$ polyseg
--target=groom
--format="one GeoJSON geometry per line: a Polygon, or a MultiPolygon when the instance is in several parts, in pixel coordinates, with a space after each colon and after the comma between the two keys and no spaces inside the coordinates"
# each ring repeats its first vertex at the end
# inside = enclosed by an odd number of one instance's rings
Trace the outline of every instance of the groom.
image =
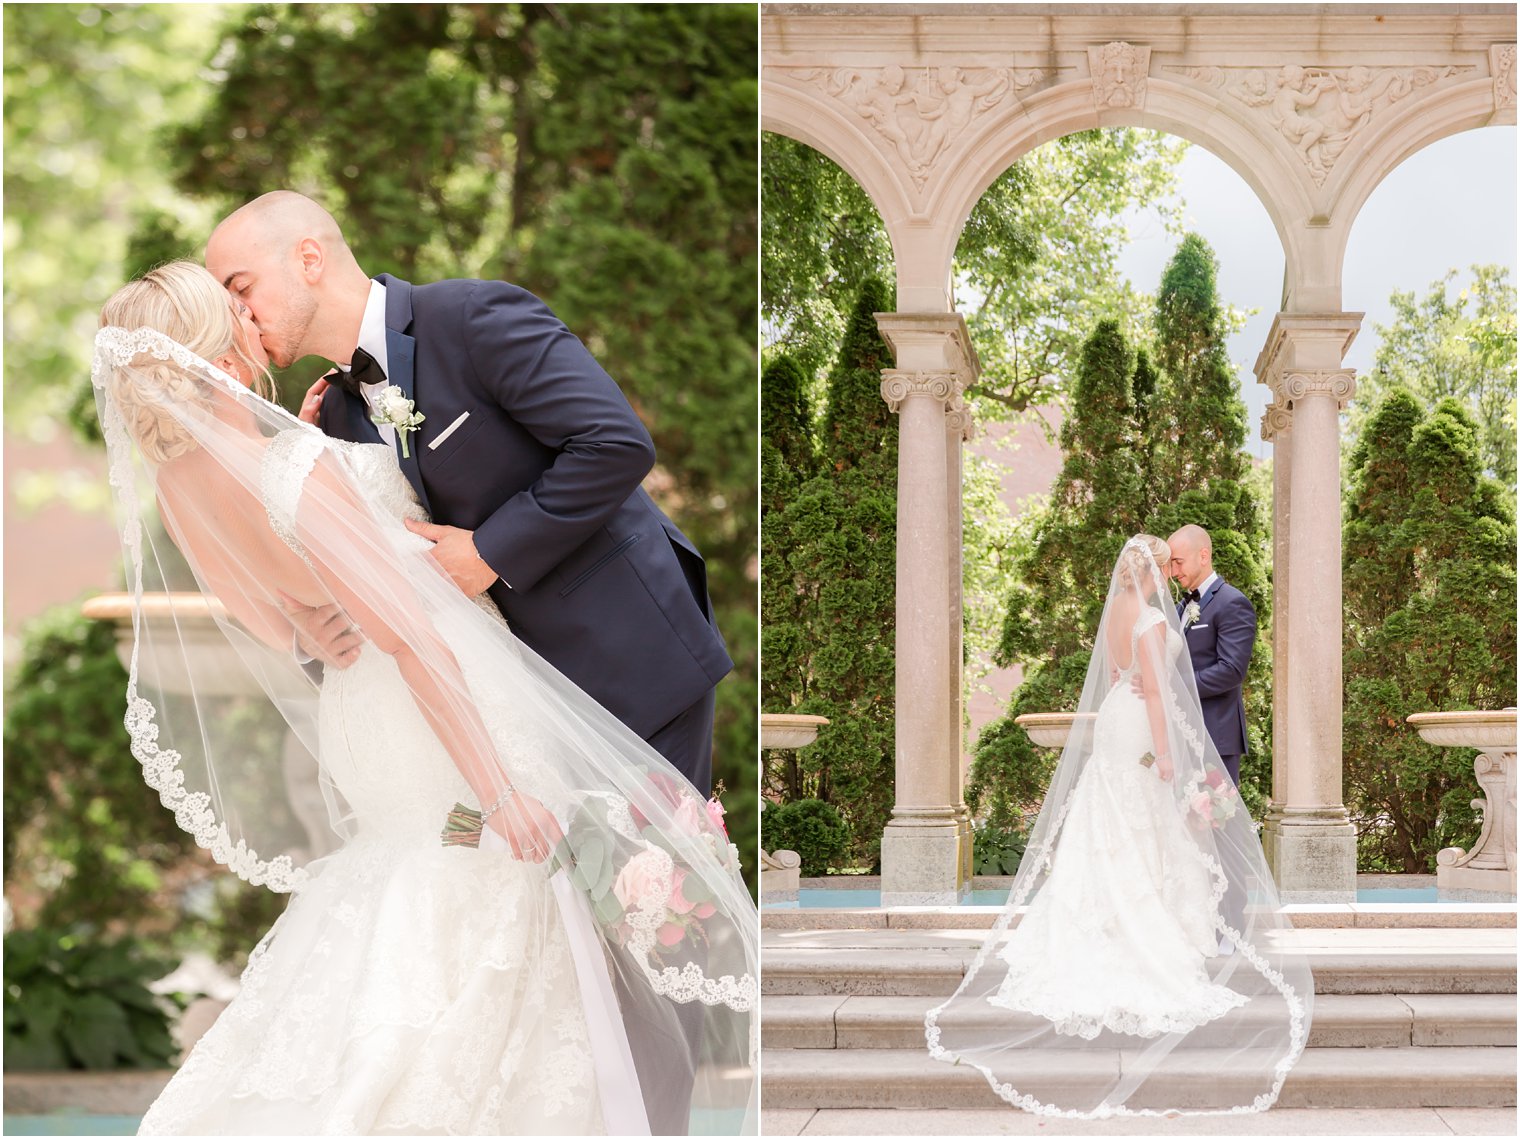
{"type": "Polygon", "coordinates": [[[1257,627],[1255,608],[1243,594],[1213,571],[1211,538],[1202,527],[1189,524],[1181,528],[1168,539],[1171,555],[1168,572],[1186,591],[1177,609],[1193,666],[1206,729],[1232,779],[1239,787],[1241,757],[1247,753],[1243,685],[1254,645],[1257,627]]]}
{"type": "MultiPolygon", "coordinates": [[[[359,267],[332,216],[317,203],[295,192],[275,191],[242,206],[218,225],[206,247],[206,266],[250,311],[267,353],[278,367],[315,354],[339,365],[309,390],[300,416],[336,438],[389,444],[434,524],[407,523],[434,543],[433,557],[468,597],[487,590],[517,636],[667,758],[704,796],[710,792],[715,686],[733,666],[712,616],[703,561],[696,548],[640,487],[655,460],[651,438],[616,384],[538,297],[502,281],[452,280],[416,286],[383,273],[372,280],[359,267]],[[415,429],[371,422],[386,384],[400,389],[424,418],[415,429]]],[[[358,649],[349,621],[336,614],[324,633],[311,631],[324,660],[350,664],[358,649]]]]}

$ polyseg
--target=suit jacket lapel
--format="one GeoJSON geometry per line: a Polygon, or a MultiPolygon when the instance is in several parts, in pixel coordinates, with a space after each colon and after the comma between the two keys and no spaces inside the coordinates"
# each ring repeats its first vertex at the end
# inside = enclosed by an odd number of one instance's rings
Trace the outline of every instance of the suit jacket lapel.
{"type": "MultiPolygon", "coordinates": [[[[402,390],[408,400],[416,401],[414,364],[415,356],[415,339],[404,332],[412,323],[411,285],[383,273],[377,278],[386,287],[386,317],[387,381],[402,390]]],[[[394,449],[401,469],[417,493],[423,505],[431,516],[432,511],[420,470],[420,432],[413,432],[408,439],[408,455],[403,455],[398,431],[394,449]]]]}
{"type": "Polygon", "coordinates": [[[1208,605],[1224,583],[1222,577],[1216,576],[1213,584],[1209,589],[1200,599],[1200,612],[1208,605]]]}
{"type": "Polygon", "coordinates": [[[344,413],[347,423],[347,437],[355,442],[382,442],[378,429],[371,418],[368,406],[360,396],[346,392],[342,392],[344,413]]]}

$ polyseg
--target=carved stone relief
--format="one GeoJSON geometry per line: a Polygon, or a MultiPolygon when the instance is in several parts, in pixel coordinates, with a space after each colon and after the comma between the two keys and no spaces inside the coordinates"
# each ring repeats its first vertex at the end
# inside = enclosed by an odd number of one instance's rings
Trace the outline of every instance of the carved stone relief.
{"type": "Polygon", "coordinates": [[[1496,109],[1500,110],[1516,108],[1516,44],[1497,44],[1490,47],[1490,70],[1493,77],[1496,109]]]}
{"type": "Polygon", "coordinates": [[[784,75],[815,86],[846,104],[886,141],[917,187],[922,190],[934,166],[973,120],[1013,95],[1040,84],[1045,74],[1038,69],[937,67],[907,68],[894,64],[879,68],[790,69],[784,75]]]}
{"type": "Polygon", "coordinates": [[[1147,73],[1149,68],[1150,48],[1121,41],[1115,41],[1101,47],[1088,47],[1089,66],[1093,79],[1094,99],[1098,109],[1142,108],[1145,102],[1147,73]]]}
{"type": "Polygon", "coordinates": [[[1335,162],[1367,124],[1392,105],[1404,101],[1444,79],[1476,70],[1472,65],[1432,67],[1370,68],[1363,66],[1330,69],[1289,64],[1277,69],[1167,66],[1165,71],[1219,90],[1262,115],[1296,152],[1317,184],[1323,184],[1335,162]]]}

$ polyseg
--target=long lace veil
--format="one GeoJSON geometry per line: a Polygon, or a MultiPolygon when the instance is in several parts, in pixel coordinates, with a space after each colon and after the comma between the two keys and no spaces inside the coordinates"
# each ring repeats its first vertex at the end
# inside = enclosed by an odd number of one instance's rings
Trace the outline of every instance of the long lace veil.
{"type": "MultiPolygon", "coordinates": [[[[536,848],[526,859],[573,894],[595,933],[632,1051],[657,1047],[670,1081],[644,1079],[640,1088],[651,1121],[683,1115],[690,1085],[692,1132],[754,1132],[756,1121],[758,918],[719,816],[659,754],[514,637],[504,623],[459,591],[359,472],[348,445],[327,439],[158,331],[107,327],[98,332],[92,371],[134,609],[126,720],[134,756],[178,824],[238,876],[277,891],[294,891],[323,870],[324,857],[364,829],[363,803],[353,801],[318,717],[322,666],[300,663],[287,606],[339,605],[374,650],[392,655],[414,701],[456,768],[460,802],[476,811],[500,802],[480,849],[460,856],[513,858],[507,844],[536,848]],[[199,587],[193,592],[145,594],[144,583],[182,556],[199,587]],[[173,550],[150,521],[155,508],[173,550]]],[[[448,803],[423,818],[442,846],[448,803]]]]}
{"type": "Polygon", "coordinates": [[[1033,1113],[1080,1117],[1263,1111],[1274,1103],[1309,1034],[1313,986],[1307,958],[1295,948],[1255,828],[1209,738],[1179,620],[1151,543],[1165,545],[1143,536],[1130,539],[1116,561],[1075,721],[1032,832],[1005,908],[954,994],[926,1015],[927,1048],[935,1059],[976,1067],[1003,1100],[1033,1113]],[[1045,911],[1063,925],[1064,960],[1030,962],[1031,952],[1009,933],[1047,889],[1045,911]],[[1171,902],[1176,921],[1138,923],[1127,899],[1136,889],[1154,889],[1171,902]],[[1022,983],[1031,964],[1038,964],[1038,991],[1007,1004],[1006,981],[1022,983]],[[1136,683],[1151,686],[1144,713],[1117,707],[1137,697],[1136,683]],[[1102,844],[1114,852],[1107,860],[1079,847],[1102,844]],[[1170,780],[1153,760],[1164,751],[1172,764],[1170,780]],[[1085,828],[1076,821],[1085,811],[1102,825],[1085,828]],[[1077,868],[1112,867],[1106,875],[1077,868]]]}

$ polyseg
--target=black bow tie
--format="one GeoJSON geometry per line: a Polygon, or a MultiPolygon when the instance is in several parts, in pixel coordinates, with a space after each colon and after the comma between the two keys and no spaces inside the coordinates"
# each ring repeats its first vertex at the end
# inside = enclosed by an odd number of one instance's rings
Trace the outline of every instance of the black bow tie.
{"type": "Polygon", "coordinates": [[[386,375],[377,361],[362,348],[356,348],[353,354],[351,366],[348,372],[338,371],[336,381],[348,393],[363,398],[361,384],[386,383],[386,375]]]}
{"type": "Polygon", "coordinates": [[[1182,600],[1184,604],[1191,602],[1197,602],[1201,600],[1201,596],[1199,591],[1195,589],[1184,592],[1182,600]]]}

